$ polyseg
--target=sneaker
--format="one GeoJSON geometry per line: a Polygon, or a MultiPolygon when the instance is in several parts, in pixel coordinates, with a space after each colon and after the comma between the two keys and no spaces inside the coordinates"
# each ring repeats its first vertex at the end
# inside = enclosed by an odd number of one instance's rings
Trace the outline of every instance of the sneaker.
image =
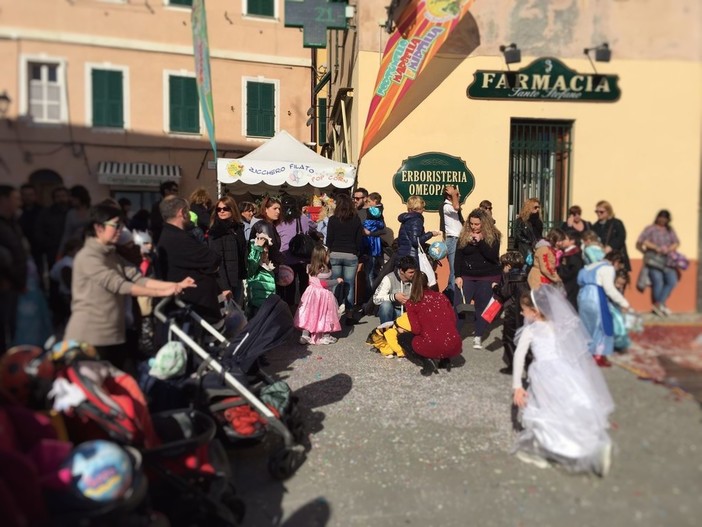
{"type": "Polygon", "coordinates": [[[477,336],[473,338],[473,349],[482,349],[482,342],[481,337],[477,336]]]}
{"type": "Polygon", "coordinates": [[[301,336],[299,339],[299,343],[302,345],[308,345],[310,342],[310,335],[308,331],[304,330],[303,331],[301,336]]]}
{"type": "Polygon", "coordinates": [[[548,468],[549,464],[547,460],[536,455],[532,454],[519,450],[516,454],[517,459],[525,463],[530,464],[542,469],[548,468]]]}
{"type": "Polygon", "coordinates": [[[671,310],[666,306],[661,304],[659,307],[659,309],[666,315],[664,316],[669,316],[673,314],[671,310]]]}
{"type": "Polygon", "coordinates": [[[598,475],[603,478],[607,476],[611,467],[612,444],[610,442],[605,445],[602,449],[601,454],[600,465],[598,475]]]}
{"type": "Polygon", "coordinates": [[[667,316],[665,312],[662,308],[663,307],[655,304],[652,307],[652,313],[653,313],[658,316],[663,318],[667,316]]]}
{"type": "Polygon", "coordinates": [[[338,315],[339,317],[343,316],[346,311],[345,304],[341,304],[338,308],[338,315]]]}
{"type": "Polygon", "coordinates": [[[317,342],[317,344],[323,344],[323,345],[336,343],[338,339],[334,337],[329,334],[324,334],[317,342]]]}

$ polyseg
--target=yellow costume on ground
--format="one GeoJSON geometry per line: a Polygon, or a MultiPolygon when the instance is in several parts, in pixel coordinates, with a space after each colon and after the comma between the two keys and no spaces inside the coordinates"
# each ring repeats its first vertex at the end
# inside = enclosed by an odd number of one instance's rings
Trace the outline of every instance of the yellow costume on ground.
{"type": "Polygon", "coordinates": [[[404,313],[394,321],[383,324],[374,329],[369,335],[366,342],[370,344],[380,352],[383,356],[389,356],[394,354],[400,357],[404,357],[405,355],[403,350],[399,344],[398,339],[398,327],[409,332],[411,328],[407,313],[404,313]]]}

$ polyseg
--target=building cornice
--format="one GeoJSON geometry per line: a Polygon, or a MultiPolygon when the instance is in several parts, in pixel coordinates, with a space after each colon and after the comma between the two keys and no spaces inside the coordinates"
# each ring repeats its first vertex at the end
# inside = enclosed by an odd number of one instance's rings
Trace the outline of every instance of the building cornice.
{"type": "MultiPolygon", "coordinates": [[[[5,26],[0,28],[0,40],[13,40],[43,42],[124,50],[152,53],[160,53],[188,56],[193,57],[193,46],[171,44],[167,43],[91,35],[87,34],[53,31],[37,30],[5,26]]],[[[210,58],[215,59],[291,67],[311,67],[311,59],[307,58],[289,57],[232,51],[230,50],[210,49],[210,58]]]]}

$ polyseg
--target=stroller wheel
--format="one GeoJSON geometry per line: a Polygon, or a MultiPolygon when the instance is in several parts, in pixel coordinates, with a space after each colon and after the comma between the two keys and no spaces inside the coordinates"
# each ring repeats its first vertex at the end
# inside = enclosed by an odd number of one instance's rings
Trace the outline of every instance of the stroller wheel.
{"type": "Polygon", "coordinates": [[[293,475],[302,464],[306,457],[304,448],[299,444],[289,448],[284,448],[276,452],[269,460],[268,466],[269,472],[276,480],[284,480],[293,475]]]}

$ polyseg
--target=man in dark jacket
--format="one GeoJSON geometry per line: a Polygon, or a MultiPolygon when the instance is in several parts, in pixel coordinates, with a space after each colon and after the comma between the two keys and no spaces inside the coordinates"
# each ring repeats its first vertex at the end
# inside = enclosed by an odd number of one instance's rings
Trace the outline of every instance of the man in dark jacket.
{"type": "Polygon", "coordinates": [[[0,356],[4,353],[11,344],[16,327],[17,304],[20,294],[25,290],[27,281],[27,260],[28,256],[21,228],[16,218],[20,205],[20,194],[14,187],[7,185],[0,185],[0,356]]]}
{"type": "Polygon", "coordinates": [[[176,196],[180,190],[177,182],[173,181],[168,181],[161,183],[159,191],[162,197],[162,200],[155,202],[152,206],[149,223],[152,234],[153,242],[155,245],[158,243],[163,226],[164,219],[161,214],[160,209],[160,205],[163,200],[164,199],[169,196],[176,196]]]}
{"type": "MultiPolygon", "coordinates": [[[[43,208],[38,201],[36,189],[31,183],[27,183],[20,186],[21,206],[21,214],[18,220],[23,232],[24,237],[29,243],[31,254],[35,262],[39,276],[43,277],[45,267],[41,249],[35,234],[35,226],[43,208]]],[[[39,281],[43,286],[43,280],[39,281]]],[[[54,263],[50,261],[49,265],[54,263]]]]}
{"type": "Polygon", "coordinates": [[[65,187],[55,187],[52,192],[52,204],[41,211],[36,221],[35,228],[35,238],[48,263],[49,269],[57,260],[57,256],[64,230],[66,215],[70,207],[69,192],[65,187]]]}
{"type": "Polygon", "coordinates": [[[189,276],[193,278],[197,286],[184,291],[182,295],[183,301],[192,304],[196,312],[211,324],[222,319],[218,296],[222,292],[217,282],[220,257],[205,245],[196,240],[186,232],[185,228],[189,221],[189,205],[186,199],[171,195],[160,202],[160,213],[164,220],[163,228],[158,246],[159,270],[159,278],[168,281],[180,281],[189,276]]]}

